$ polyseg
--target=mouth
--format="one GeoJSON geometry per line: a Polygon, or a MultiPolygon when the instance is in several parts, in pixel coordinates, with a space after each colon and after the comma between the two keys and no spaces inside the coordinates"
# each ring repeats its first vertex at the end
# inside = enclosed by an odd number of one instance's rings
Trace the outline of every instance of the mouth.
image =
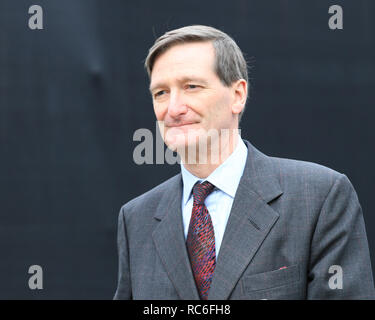
{"type": "Polygon", "coordinates": [[[194,124],[197,122],[185,122],[187,123],[183,123],[168,125],[167,127],[171,128],[178,127],[182,127],[194,124]]]}

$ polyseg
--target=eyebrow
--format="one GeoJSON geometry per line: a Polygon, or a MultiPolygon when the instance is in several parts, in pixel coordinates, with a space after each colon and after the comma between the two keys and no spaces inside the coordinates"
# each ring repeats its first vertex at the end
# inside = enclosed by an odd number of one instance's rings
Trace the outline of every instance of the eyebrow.
{"type": "MultiPolygon", "coordinates": [[[[177,81],[181,83],[188,82],[190,81],[197,82],[207,85],[207,81],[202,78],[194,76],[186,76],[179,78],[177,81]]],[[[160,82],[151,86],[151,84],[149,89],[151,93],[156,89],[156,88],[165,86],[166,85],[162,82],[160,82]]]]}

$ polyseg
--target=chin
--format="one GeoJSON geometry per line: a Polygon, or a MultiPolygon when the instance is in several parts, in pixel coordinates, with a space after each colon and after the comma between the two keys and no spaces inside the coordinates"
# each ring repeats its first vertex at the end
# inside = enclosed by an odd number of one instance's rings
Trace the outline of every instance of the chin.
{"type": "Polygon", "coordinates": [[[185,132],[177,134],[172,134],[172,131],[167,133],[166,137],[165,142],[169,149],[173,151],[178,153],[185,161],[189,162],[196,163],[197,159],[206,159],[207,151],[207,135],[201,130],[189,130],[189,133],[185,132]],[[206,144],[206,147],[202,146],[206,144]]]}
{"type": "Polygon", "coordinates": [[[188,140],[187,135],[183,134],[167,134],[165,138],[165,143],[168,147],[170,149],[173,151],[178,152],[188,147],[188,140]]]}

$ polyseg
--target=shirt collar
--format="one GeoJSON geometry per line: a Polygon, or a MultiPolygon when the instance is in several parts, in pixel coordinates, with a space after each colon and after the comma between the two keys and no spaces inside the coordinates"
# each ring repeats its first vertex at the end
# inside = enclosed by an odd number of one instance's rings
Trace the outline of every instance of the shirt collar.
{"type": "Polygon", "coordinates": [[[197,181],[201,182],[206,180],[213,184],[217,188],[229,195],[230,197],[234,198],[236,192],[243,173],[247,158],[247,148],[241,137],[239,135],[238,143],[235,149],[229,157],[205,179],[201,179],[192,174],[184,167],[182,163],[180,164],[183,181],[183,203],[185,206],[190,197],[193,187],[197,181]]]}

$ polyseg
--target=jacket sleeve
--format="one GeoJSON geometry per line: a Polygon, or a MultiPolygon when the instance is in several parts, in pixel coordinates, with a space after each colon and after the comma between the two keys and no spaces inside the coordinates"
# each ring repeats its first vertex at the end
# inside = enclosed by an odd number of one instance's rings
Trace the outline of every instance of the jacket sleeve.
{"type": "Polygon", "coordinates": [[[307,299],[374,299],[375,295],[370,256],[362,211],[356,192],[346,175],[340,174],[332,186],[323,204],[312,239],[308,274],[307,299]]]}
{"type": "Polygon", "coordinates": [[[128,242],[126,233],[125,216],[124,207],[122,207],[119,214],[118,221],[118,232],[117,236],[118,256],[118,280],[117,289],[113,300],[127,300],[132,299],[129,263],[129,259],[128,242]]]}

